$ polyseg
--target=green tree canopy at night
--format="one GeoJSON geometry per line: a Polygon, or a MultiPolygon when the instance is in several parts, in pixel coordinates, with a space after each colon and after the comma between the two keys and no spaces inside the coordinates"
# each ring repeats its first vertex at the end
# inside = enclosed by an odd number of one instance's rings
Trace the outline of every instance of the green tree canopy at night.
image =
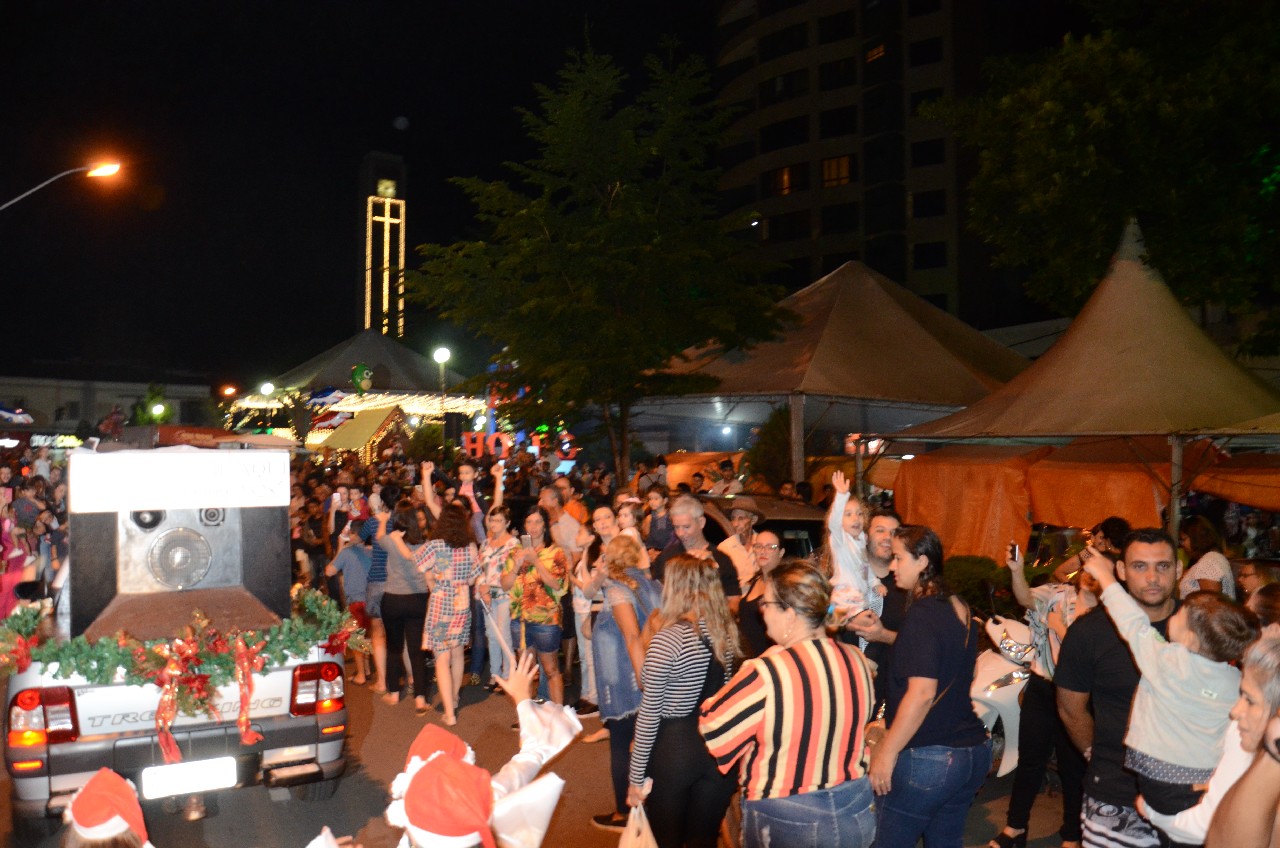
{"type": "Polygon", "coordinates": [[[638,94],[629,95],[626,75],[610,57],[588,53],[572,56],[553,86],[537,86],[538,107],[523,113],[525,129],[539,152],[528,161],[508,164],[515,182],[454,179],[475,204],[486,238],[418,248],[425,262],[410,283],[412,293],[440,311],[443,317],[502,346],[497,376],[508,398],[527,388],[524,399],[504,405],[503,413],[524,426],[573,424],[590,410],[602,418],[620,477],[629,460],[630,408],[641,397],[709,386],[660,373],[663,364],[688,347],[712,340],[733,348],[767,337],[777,328],[776,293],[756,280],[749,240],[732,235],[746,223],[722,220],[715,209],[718,171],[710,164],[727,117],[711,96],[707,74],[699,61],[649,58],[638,94]]]}
{"type": "Polygon", "coordinates": [[[1280,180],[1280,74],[1276,73],[1280,23],[1276,0],[1163,0],[1086,0],[1096,28],[1091,36],[1066,38],[1060,47],[1031,61],[1003,61],[988,68],[993,83],[983,97],[933,104],[925,113],[946,120],[964,145],[977,149],[980,167],[970,186],[971,227],[997,250],[997,264],[1029,270],[1028,291],[1035,299],[1067,315],[1075,313],[1103,275],[1126,220],[1135,216],[1144,231],[1150,261],[1187,305],[1221,304],[1240,319],[1246,350],[1259,351],[1280,348],[1280,293],[1277,184],[1280,180]]]}

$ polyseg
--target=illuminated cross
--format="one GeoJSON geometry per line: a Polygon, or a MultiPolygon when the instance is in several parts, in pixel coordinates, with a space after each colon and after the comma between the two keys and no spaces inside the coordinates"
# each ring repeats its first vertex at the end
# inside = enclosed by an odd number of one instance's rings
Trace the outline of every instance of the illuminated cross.
{"type": "Polygon", "coordinates": [[[367,200],[366,231],[366,260],[364,326],[367,329],[373,326],[374,286],[374,226],[380,224],[381,238],[380,262],[375,266],[380,269],[381,333],[389,333],[392,304],[392,270],[395,269],[395,305],[397,321],[396,337],[404,337],[404,282],[403,273],[405,250],[405,200],[384,196],[369,196],[367,200]],[[396,234],[394,253],[392,238],[393,228],[396,234]]]}

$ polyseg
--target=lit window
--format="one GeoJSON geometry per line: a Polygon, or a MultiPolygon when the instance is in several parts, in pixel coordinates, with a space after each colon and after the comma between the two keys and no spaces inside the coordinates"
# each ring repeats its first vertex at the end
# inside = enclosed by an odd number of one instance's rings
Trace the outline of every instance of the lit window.
{"type": "Polygon", "coordinates": [[[865,62],[869,64],[879,59],[883,58],[886,54],[886,50],[885,45],[881,44],[869,49],[865,58],[865,62]]]}
{"type": "Polygon", "coordinates": [[[850,155],[845,155],[822,160],[823,187],[831,187],[849,183],[851,179],[851,159],[850,155]]]}

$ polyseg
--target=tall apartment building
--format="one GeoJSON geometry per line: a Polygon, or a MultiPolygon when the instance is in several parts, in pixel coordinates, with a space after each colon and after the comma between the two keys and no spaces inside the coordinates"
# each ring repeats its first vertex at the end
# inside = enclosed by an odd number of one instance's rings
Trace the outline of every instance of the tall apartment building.
{"type": "Polygon", "coordinates": [[[982,61],[992,51],[1016,48],[1018,36],[1006,13],[1017,15],[1016,4],[992,0],[728,0],[720,6],[715,75],[720,99],[738,112],[722,154],[722,194],[726,212],[758,211],[755,225],[766,259],[783,265],[773,280],[793,290],[856,258],[941,307],[977,325],[990,325],[1012,300],[1025,307],[1020,290],[1007,274],[991,272],[985,247],[962,231],[963,189],[973,163],[941,124],[919,116],[920,105],[945,95],[965,95],[977,89],[982,61]]]}

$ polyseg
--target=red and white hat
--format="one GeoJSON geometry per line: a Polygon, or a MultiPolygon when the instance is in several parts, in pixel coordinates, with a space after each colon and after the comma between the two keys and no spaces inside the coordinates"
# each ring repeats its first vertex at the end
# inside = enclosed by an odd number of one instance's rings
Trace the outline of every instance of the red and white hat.
{"type": "Polygon", "coordinates": [[[146,846],[151,846],[136,793],[132,785],[116,773],[106,768],[101,768],[74,797],[67,809],[66,816],[71,827],[83,838],[93,840],[108,839],[131,831],[140,837],[146,846]]]}
{"type": "Polygon", "coordinates": [[[448,756],[435,756],[413,775],[404,798],[405,829],[413,844],[419,848],[450,848],[475,845],[477,838],[485,848],[495,848],[496,844],[490,824],[494,801],[490,772],[448,756]]]}
{"type": "Polygon", "coordinates": [[[406,758],[406,771],[410,768],[415,757],[425,763],[439,752],[468,763],[474,763],[474,753],[468,744],[455,734],[435,725],[428,724],[424,726],[409,748],[406,758]]]}

